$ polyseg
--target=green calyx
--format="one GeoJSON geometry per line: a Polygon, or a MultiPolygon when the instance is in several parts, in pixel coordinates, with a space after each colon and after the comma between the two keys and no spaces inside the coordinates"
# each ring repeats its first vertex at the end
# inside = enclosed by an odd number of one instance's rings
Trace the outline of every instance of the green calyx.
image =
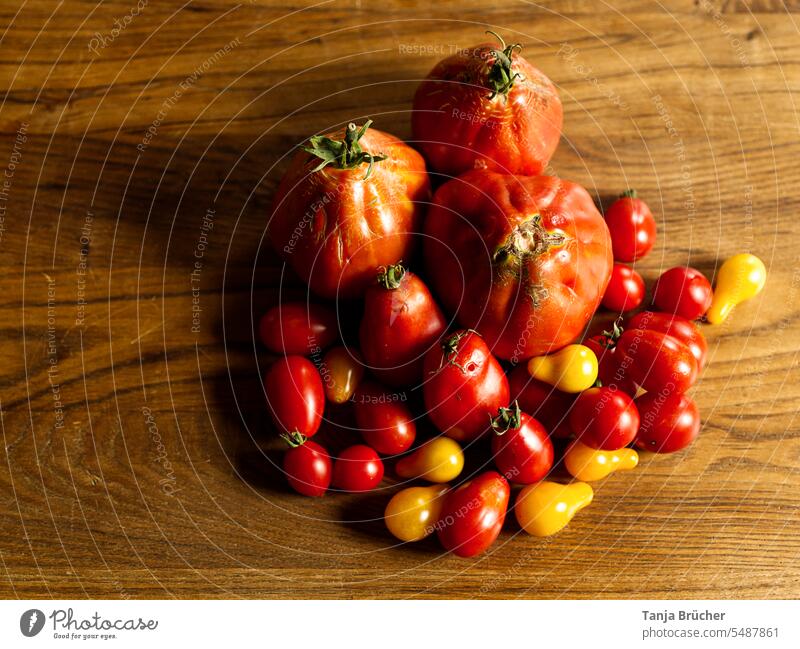
{"type": "Polygon", "coordinates": [[[443,341],[442,346],[443,353],[439,368],[440,369],[447,364],[452,365],[460,369],[462,373],[467,374],[467,369],[455,360],[459,350],[459,345],[462,339],[471,334],[480,335],[475,329],[466,329],[456,333],[443,341]]]}
{"type": "Polygon", "coordinates": [[[605,337],[607,345],[604,342],[604,347],[608,349],[613,348],[623,332],[622,323],[623,318],[620,316],[613,324],[611,330],[604,330],[601,335],[605,337]]]}
{"type": "Polygon", "coordinates": [[[626,190],[621,194],[620,194],[619,198],[637,198],[637,192],[634,188],[630,188],[626,190]]]}
{"type": "Polygon", "coordinates": [[[492,53],[496,60],[489,70],[487,77],[487,85],[491,92],[490,99],[498,95],[507,95],[517,79],[522,78],[521,74],[512,71],[512,59],[514,51],[523,49],[521,44],[517,43],[506,45],[502,37],[488,29],[486,33],[491,34],[497,38],[501,45],[502,49],[491,49],[492,53]]]}
{"type": "Polygon", "coordinates": [[[388,290],[393,290],[399,288],[406,271],[401,262],[386,267],[381,267],[377,276],[377,281],[379,285],[388,290]]]}
{"type": "Polygon", "coordinates": [[[493,418],[490,415],[490,424],[493,431],[498,435],[502,435],[511,430],[515,430],[519,428],[521,424],[521,410],[516,399],[509,409],[500,406],[497,417],[493,418]]]}
{"type": "Polygon", "coordinates": [[[294,448],[303,445],[307,440],[306,436],[295,430],[289,433],[283,433],[279,436],[292,448],[294,448]]]}
{"type": "Polygon", "coordinates": [[[359,128],[353,123],[348,124],[345,130],[344,140],[337,140],[324,136],[312,136],[309,140],[309,145],[302,147],[304,151],[322,160],[311,172],[317,172],[330,164],[339,169],[353,169],[365,163],[369,164],[364,179],[365,180],[370,176],[373,164],[385,160],[387,156],[382,154],[374,155],[362,149],[359,142],[373,121],[369,120],[359,128]]]}

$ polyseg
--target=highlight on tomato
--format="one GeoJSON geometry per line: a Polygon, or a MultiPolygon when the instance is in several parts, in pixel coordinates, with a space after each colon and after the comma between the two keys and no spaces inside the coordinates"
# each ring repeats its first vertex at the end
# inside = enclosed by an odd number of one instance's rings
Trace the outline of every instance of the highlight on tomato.
{"type": "Polygon", "coordinates": [[[364,445],[354,445],[343,450],[336,459],[333,466],[332,484],[338,489],[347,492],[362,492],[369,491],[377,487],[384,475],[384,468],[383,463],[374,449],[364,445]]]}
{"type": "Polygon", "coordinates": [[[277,360],[267,371],[264,382],[265,393],[273,420],[280,433],[296,433],[308,438],[316,434],[321,424],[325,401],[322,381],[318,371],[312,362],[301,356],[286,356],[277,360]]]}
{"type": "Polygon", "coordinates": [[[608,286],[602,300],[602,304],[606,309],[618,313],[622,313],[633,310],[640,306],[644,299],[646,290],[644,280],[638,272],[631,268],[622,264],[614,264],[608,286]]]}

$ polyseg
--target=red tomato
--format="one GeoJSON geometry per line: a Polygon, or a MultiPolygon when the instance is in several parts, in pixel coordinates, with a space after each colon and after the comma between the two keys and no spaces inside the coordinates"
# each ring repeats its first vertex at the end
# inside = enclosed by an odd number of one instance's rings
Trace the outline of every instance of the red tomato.
{"type": "Polygon", "coordinates": [[[423,390],[426,409],[431,420],[442,433],[461,442],[474,440],[489,428],[490,421],[500,408],[509,406],[509,386],[505,374],[479,334],[470,330],[462,330],[446,338],[442,345],[430,349],[425,357],[424,368],[426,379],[423,390]]]}
{"type": "Polygon", "coordinates": [[[636,436],[640,423],[640,416],[633,399],[621,391],[608,387],[596,387],[585,391],[579,395],[569,417],[570,425],[577,439],[586,445],[596,449],[617,450],[630,444],[636,436]]]}
{"type": "Polygon", "coordinates": [[[390,455],[400,454],[409,449],[415,440],[416,428],[414,417],[406,405],[402,403],[396,393],[385,391],[375,384],[367,383],[361,385],[353,397],[356,423],[366,443],[381,454],[390,455]]]}
{"type": "Polygon", "coordinates": [[[260,321],[259,332],[262,343],[271,351],[279,354],[304,356],[327,347],[336,339],[338,330],[336,314],[331,310],[321,305],[307,302],[290,302],[277,305],[266,312],[260,321]]]}
{"type": "Polygon", "coordinates": [[[641,418],[641,425],[636,440],[636,445],[642,449],[659,453],[670,453],[683,449],[692,443],[699,434],[700,426],[699,412],[696,404],[692,398],[685,394],[672,392],[668,393],[649,392],[636,399],[641,418]]]}
{"type": "Polygon", "coordinates": [[[438,538],[445,549],[462,557],[470,557],[482,553],[492,545],[499,535],[506,515],[510,493],[509,484],[504,477],[493,471],[487,471],[445,495],[440,519],[436,526],[438,538]]]}
{"type": "Polygon", "coordinates": [[[347,127],[343,141],[340,131],[324,137],[316,136],[294,156],[277,190],[268,227],[268,237],[275,250],[315,292],[325,297],[359,297],[373,280],[378,268],[408,257],[430,192],[429,181],[422,156],[397,138],[374,129],[367,131],[368,123],[358,129],[352,124],[347,127]]]}
{"type": "Polygon", "coordinates": [[[522,48],[517,44],[507,46],[498,36],[500,43],[485,43],[459,52],[439,62],[420,85],[415,95],[412,116],[412,128],[415,142],[425,155],[432,169],[448,176],[455,176],[472,169],[481,168],[525,175],[536,175],[543,172],[559,142],[563,118],[562,106],[557,91],[550,80],[515,51],[522,48]]]}
{"type": "Polygon", "coordinates": [[[630,395],[635,395],[638,387],[631,381],[626,379],[623,374],[617,375],[617,357],[615,353],[616,341],[623,331],[615,324],[613,334],[609,336],[606,332],[592,336],[584,340],[583,344],[591,349],[595,354],[598,360],[598,380],[601,385],[613,385],[616,389],[621,390],[630,395]]]}
{"type": "Polygon", "coordinates": [[[623,262],[633,262],[642,258],[650,252],[654,245],[656,237],[656,222],[649,208],[644,201],[636,197],[636,191],[628,190],[608,208],[605,214],[606,222],[610,230],[615,260],[623,262]]]}
{"type": "Polygon", "coordinates": [[[645,284],[640,274],[630,267],[620,264],[614,264],[608,286],[601,303],[606,309],[616,312],[621,313],[635,309],[641,304],[645,296],[645,284]]]}
{"type": "Polygon", "coordinates": [[[306,437],[312,437],[319,429],[324,408],[324,391],[322,381],[316,367],[306,358],[299,356],[286,356],[276,361],[267,372],[265,379],[265,392],[274,422],[282,433],[298,433],[306,437]]]}
{"type": "Polygon", "coordinates": [[[333,485],[342,491],[353,492],[361,492],[373,490],[382,480],[384,473],[384,466],[376,451],[366,445],[354,445],[342,451],[334,463],[333,472],[333,485]]]}
{"type": "Polygon", "coordinates": [[[701,329],[688,319],[675,314],[648,311],[644,311],[634,315],[627,326],[636,329],[645,329],[662,332],[676,338],[688,346],[698,363],[698,369],[702,369],[705,365],[707,357],[708,346],[701,329]]]}
{"type": "Polygon", "coordinates": [[[656,331],[637,329],[627,329],[618,340],[614,354],[616,367],[612,384],[621,387],[631,382],[650,392],[664,389],[676,392],[685,392],[694,384],[698,375],[698,367],[696,359],[687,345],[672,336],[656,331]]]}
{"type": "Polygon", "coordinates": [[[456,314],[462,326],[479,330],[496,356],[516,362],[552,351],[572,342],[578,337],[596,310],[608,283],[612,265],[610,238],[604,222],[584,188],[552,176],[521,177],[476,170],[443,184],[437,191],[426,219],[425,257],[431,284],[447,310],[456,314]]]}
{"type": "Polygon", "coordinates": [[[291,448],[284,454],[283,469],[286,475],[290,486],[299,493],[307,496],[316,497],[324,495],[330,483],[332,463],[328,452],[320,445],[312,441],[306,441],[291,448]]]}
{"type": "Polygon", "coordinates": [[[498,416],[493,423],[492,452],[495,464],[501,473],[511,482],[522,484],[530,484],[542,480],[552,468],[554,456],[554,449],[546,430],[538,421],[520,410],[519,405],[515,403],[511,409],[501,408],[498,416]]]}
{"type": "Polygon", "coordinates": [[[656,282],[653,291],[653,303],[659,310],[679,315],[689,320],[694,320],[705,314],[711,304],[712,296],[712,290],[710,282],[700,271],[687,267],[675,267],[664,272],[656,282]]]}
{"type": "Polygon", "coordinates": [[[555,438],[566,438],[572,434],[568,424],[568,415],[577,395],[562,392],[547,384],[531,377],[525,365],[519,365],[508,375],[511,401],[518,400],[522,411],[528,413],[543,425],[550,435],[555,438]]]}
{"type": "Polygon", "coordinates": [[[405,270],[402,265],[396,264],[382,270],[378,277],[378,282],[367,289],[363,316],[360,328],[360,344],[363,355],[373,374],[389,385],[401,387],[417,385],[421,380],[424,353],[437,342],[446,329],[446,320],[427,287],[419,277],[405,270]]]}

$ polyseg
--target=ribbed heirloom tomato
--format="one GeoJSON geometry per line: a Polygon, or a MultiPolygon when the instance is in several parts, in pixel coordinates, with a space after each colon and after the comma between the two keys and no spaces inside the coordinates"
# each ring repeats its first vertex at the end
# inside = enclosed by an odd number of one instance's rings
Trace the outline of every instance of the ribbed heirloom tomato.
{"type": "Polygon", "coordinates": [[[612,266],[611,244],[608,229],[586,190],[576,184],[550,176],[522,177],[483,171],[472,171],[438,188],[426,219],[425,260],[431,284],[446,309],[456,314],[461,325],[479,331],[493,352],[501,358],[518,361],[559,349],[576,339],[596,310],[608,283],[612,266]]]}
{"type": "Polygon", "coordinates": [[[314,292],[326,297],[358,297],[373,280],[379,267],[397,262],[409,254],[430,189],[424,161],[421,155],[395,137],[369,127],[370,121],[359,128],[350,123],[342,139],[341,132],[311,138],[309,144],[295,155],[277,190],[268,229],[268,237],[274,248],[314,292]]]}

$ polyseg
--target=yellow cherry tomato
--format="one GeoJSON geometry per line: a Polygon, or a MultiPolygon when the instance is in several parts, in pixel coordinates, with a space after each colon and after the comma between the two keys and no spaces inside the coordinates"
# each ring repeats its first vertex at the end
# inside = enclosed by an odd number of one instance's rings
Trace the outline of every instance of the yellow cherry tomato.
{"type": "Polygon", "coordinates": [[[627,448],[611,451],[594,449],[576,440],[567,449],[564,456],[564,464],[568,472],[578,480],[588,482],[599,480],[618,470],[629,470],[635,468],[638,464],[638,454],[635,450],[627,448]]]}
{"type": "Polygon", "coordinates": [[[434,485],[426,487],[413,487],[404,489],[393,496],[387,505],[384,515],[385,524],[391,533],[400,540],[406,542],[421,540],[431,534],[441,514],[442,504],[444,500],[443,495],[448,489],[449,485],[434,485]]]}
{"type": "Polygon", "coordinates": [[[563,392],[572,393],[579,393],[593,386],[597,378],[598,370],[598,361],[593,351],[585,346],[577,344],[571,344],[553,354],[531,358],[528,363],[528,371],[532,377],[549,384],[563,392]]]}
{"type": "Polygon", "coordinates": [[[549,536],[556,533],[566,526],[578,511],[590,504],[593,498],[593,491],[591,486],[583,482],[579,482],[563,485],[548,481],[544,481],[524,487],[517,497],[515,505],[516,518],[522,528],[530,534],[539,537],[549,536]]]}
{"type": "Polygon", "coordinates": [[[464,465],[464,457],[462,449],[457,442],[448,437],[438,437],[423,444],[415,451],[397,462],[395,469],[400,478],[420,478],[437,483],[449,482],[460,474],[464,465]]]}
{"type": "Polygon", "coordinates": [[[326,397],[331,403],[342,404],[349,400],[363,377],[364,373],[364,366],[359,354],[353,350],[340,346],[331,349],[326,353],[320,366],[320,370],[326,397]]]}
{"type": "Polygon", "coordinates": [[[706,314],[709,323],[716,324],[723,322],[737,305],[756,296],[764,287],[766,280],[767,272],[764,263],[756,256],[747,253],[743,253],[731,257],[723,263],[718,272],[712,302],[706,314]]]}

